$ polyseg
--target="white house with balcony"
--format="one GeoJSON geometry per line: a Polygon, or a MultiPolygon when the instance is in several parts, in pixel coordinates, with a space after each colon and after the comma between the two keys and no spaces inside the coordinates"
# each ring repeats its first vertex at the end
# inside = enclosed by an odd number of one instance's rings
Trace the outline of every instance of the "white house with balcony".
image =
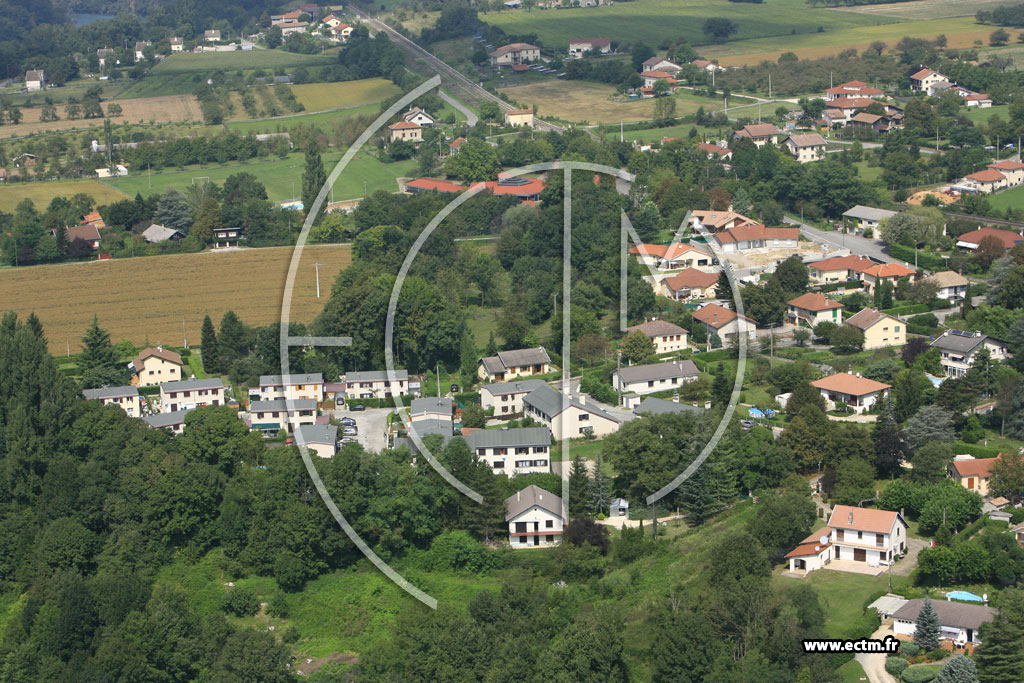
{"type": "Polygon", "coordinates": [[[388,370],[360,371],[352,371],[343,376],[342,380],[345,384],[345,395],[347,400],[365,398],[372,398],[379,399],[405,395],[409,393],[409,375],[406,369],[396,369],[393,376],[389,376],[388,370]]]}
{"type": "Polygon", "coordinates": [[[216,406],[225,404],[225,388],[223,382],[219,377],[210,379],[196,379],[170,382],[166,382],[160,385],[160,401],[164,412],[182,411],[205,406],[216,406]]]}
{"type": "Polygon", "coordinates": [[[844,403],[856,413],[863,413],[868,411],[887,395],[892,385],[890,385],[849,373],[837,373],[810,383],[818,389],[825,400],[827,408],[832,409],[840,402],[844,403]]]}
{"type": "Polygon", "coordinates": [[[621,421],[588,401],[586,394],[573,397],[557,392],[545,383],[523,398],[524,414],[549,428],[556,439],[584,437],[590,435],[599,438],[618,431],[621,421]]]}
{"type": "Polygon", "coordinates": [[[834,549],[833,555],[834,559],[862,562],[872,566],[885,562],[892,562],[907,550],[907,534],[908,524],[898,512],[841,505],[837,505],[833,510],[827,524],[831,531],[830,539],[834,549]]]}
{"type": "Polygon", "coordinates": [[[268,401],[280,398],[289,399],[313,399],[319,403],[324,401],[324,379],[322,373],[314,373],[312,374],[271,375],[262,375],[259,380],[259,390],[260,400],[268,401]]]}
{"type": "Polygon", "coordinates": [[[699,371],[693,361],[688,359],[678,362],[658,363],[623,367],[619,368],[612,373],[612,383],[617,392],[643,395],[663,391],[677,389],[684,384],[695,381],[699,378],[699,371]]]}
{"type": "Polygon", "coordinates": [[[487,463],[495,474],[503,474],[507,476],[536,473],[547,473],[551,471],[550,459],[551,433],[547,427],[524,427],[526,428],[486,429],[478,429],[472,431],[464,437],[467,444],[473,453],[482,461],[487,463]]]}
{"type": "Polygon", "coordinates": [[[939,337],[932,342],[930,346],[939,350],[940,354],[940,362],[948,378],[958,378],[966,374],[982,350],[987,350],[993,362],[999,362],[1011,358],[1013,354],[1009,353],[1007,342],[976,332],[952,329],[946,331],[939,337]]]}
{"type": "Polygon", "coordinates": [[[140,395],[137,387],[132,385],[113,387],[103,387],[95,389],[87,389],[82,392],[84,398],[98,401],[103,405],[114,404],[121,408],[128,415],[132,417],[141,417],[141,409],[140,395]]]}
{"type": "Polygon", "coordinates": [[[539,387],[547,384],[543,380],[533,379],[527,379],[511,382],[503,382],[485,385],[480,388],[481,407],[486,411],[493,408],[493,415],[497,417],[515,415],[523,412],[523,397],[539,387]]]}
{"type": "Polygon", "coordinates": [[[505,519],[508,524],[509,544],[514,549],[537,547],[549,547],[559,544],[566,525],[566,512],[561,498],[535,485],[530,485],[505,500],[506,515],[505,519]]]}

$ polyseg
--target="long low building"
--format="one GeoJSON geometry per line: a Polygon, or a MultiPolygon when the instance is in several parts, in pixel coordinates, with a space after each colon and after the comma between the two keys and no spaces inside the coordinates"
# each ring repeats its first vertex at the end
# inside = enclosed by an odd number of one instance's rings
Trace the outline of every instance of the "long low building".
{"type": "Polygon", "coordinates": [[[491,382],[505,382],[516,378],[549,373],[550,369],[550,356],[542,346],[534,348],[500,351],[496,355],[480,358],[478,365],[478,375],[481,379],[491,382]]]}
{"type": "Polygon", "coordinates": [[[467,444],[480,460],[487,462],[495,474],[503,474],[507,476],[535,473],[546,473],[551,471],[550,462],[551,431],[546,427],[528,427],[505,429],[481,429],[472,431],[464,437],[467,444]]]}
{"type": "MultiPolygon", "coordinates": [[[[952,601],[934,600],[931,605],[939,620],[941,639],[948,640],[960,645],[968,643],[980,645],[979,630],[984,623],[994,620],[998,613],[995,609],[986,605],[975,605],[952,601]]],[[[917,617],[924,604],[924,599],[911,599],[893,614],[893,633],[898,636],[913,636],[916,630],[917,617]]]]}
{"type": "Polygon", "coordinates": [[[259,380],[259,388],[260,400],[272,400],[280,398],[293,399],[314,399],[319,403],[324,401],[324,379],[322,373],[314,373],[310,374],[272,375],[262,375],[259,380]]]}
{"type": "Polygon", "coordinates": [[[166,382],[160,385],[160,399],[163,412],[172,412],[206,406],[216,406],[225,404],[225,388],[223,382],[219,377],[210,379],[196,379],[170,382],[166,382]]]}
{"type": "Polygon", "coordinates": [[[624,393],[647,394],[668,390],[676,389],[686,383],[696,381],[699,377],[699,371],[693,361],[688,359],[683,361],[622,367],[614,371],[612,375],[612,383],[616,391],[624,393]]]}
{"type": "Polygon", "coordinates": [[[409,375],[406,369],[396,369],[390,378],[387,370],[359,371],[352,371],[343,376],[346,399],[372,398],[376,399],[391,398],[395,396],[403,396],[409,394],[409,375]]]}
{"type": "Polygon", "coordinates": [[[250,405],[249,410],[251,422],[250,426],[252,430],[274,433],[284,430],[289,433],[293,432],[299,425],[315,425],[317,409],[316,401],[312,399],[301,399],[290,401],[283,399],[276,399],[269,401],[253,401],[250,405]]]}
{"type": "Polygon", "coordinates": [[[181,434],[184,428],[186,415],[191,411],[185,410],[181,410],[145,416],[141,419],[153,429],[167,429],[175,434],[181,434]]]}
{"type": "Polygon", "coordinates": [[[891,385],[848,373],[837,373],[810,383],[818,389],[828,405],[832,407],[840,402],[847,404],[854,412],[861,413],[868,411],[879,401],[888,395],[891,385]]]}
{"type": "Polygon", "coordinates": [[[83,398],[99,401],[103,405],[114,404],[121,408],[128,415],[134,417],[141,417],[141,410],[140,395],[137,387],[133,385],[109,387],[83,390],[83,398]]]}

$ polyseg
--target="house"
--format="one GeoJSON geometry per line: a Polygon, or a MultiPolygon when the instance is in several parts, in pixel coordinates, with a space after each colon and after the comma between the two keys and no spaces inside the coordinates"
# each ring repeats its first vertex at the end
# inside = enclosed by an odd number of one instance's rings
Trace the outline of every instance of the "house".
{"type": "Polygon", "coordinates": [[[872,230],[872,233],[877,235],[878,228],[881,221],[896,215],[898,212],[861,205],[856,205],[842,214],[844,219],[850,219],[854,222],[856,231],[862,233],[868,229],[872,230]]]}
{"type": "Polygon", "coordinates": [[[147,243],[157,243],[169,241],[179,241],[185,237],[184,233],[178,230],[154,223],[140,233],[147,243]]]}
{"type": "Polygon", "coordinates": [[[540,48],[531,44],[519,42],[501,46],[489,54],[492,67],[510,66],[523,63],[536,61],[540,59],[540,48]]]}
{"type": "Polygon", "coordinates": [[[578,398],[573,398],[557,392],[548,385],[543,385],[523,397],[524,415],[532,418],[549,428],[556,439],[573,438],[590,435],[599,438],[617,431],[621,421],[597,407],[590,404],[585,394],[580,394],[578,398]]]}
{"type": "Polygon", "coordinates": [[[654,71],[662,71],[675,76],[683,67],[667,59],[654,56],[641,63],[641,72],[654,71]]]}
{"type": "Polygon", "coordinates": [[[475,429],[464,437],[468,446],[480,461],[486,462],[495,474],[503,474],[509,477],[522,474],[547,473],[551,471],[550,460],[551,433],[547,427],[527,427],[507,429],[475,429]]]}
{"type": "Polygon", "coordinates": [[[81,224],[87,224],[92,225],[99,230],[106,229],[106,225],[101,215],[98,211],[93,211],[83,216],[81,220],[81,224]]]}
{"type": "Polygon", "coordinates": [[[702,142],[697,145],[697,149],[707,155],[707,159],[715,159],[728,161],[732,159],[732,150],[726,146],[713,143],[702,142]]]}
{"type": "Polygon", "coordinates": [[[422,129],[420,125],[403,120],[389,125],[389,142],[394,142],[399,140],[417,143],[422,142],[422,129]]]}
{"type": "Polygon", "coordinates": [[[204,30],[204,40],[208,42],[216,42],[222,39],[220,30],[204,30]]]}
{"type": "Polygon", "coordinates": [[[395,446],[406,445],[412,453],[430,452],[428,448],[420,449],[417,440],[421,443],[428,437],[434,435],[441,437],[442,449],[453,437],[453,421],[450,419],[424,418],[411,423],[407,427],[407,438],[399,437],[395,439],[395,446]]]}
{"type": "Polygon", "coordinates": [[[769,143],[774,144],[778,144],[778,136],[782,133],[774,124],[762,123],[757,124],[749,124],[740,129],[735,132],[734,137],[739,138],[746,138],[751,140],[759,148],[769,143]]]}
{"type": "Polygon", "coordinates": [[[629,249],[629,253],[635,255],[641,264],[671,270],[682,268],[696,268],[711,272],[715,270],[714,257],[706,248],[683,242],[674,242],[668,245],[648,244],[639,244],[629,249]]]}
{"type": "Polygon", "coordinates": [[[147,348],[141,351],[127,367],[132,374],[131,384],[142,387],[155,386],[167,382],[179,381],[184,378],[184,370],[185,365],[179,354],[159,346],[155,348],[147,348]]]}
{"type": "MultiPolygon", "coordinates": [[[[823,116],[831,127],[841,127],[851,122],[860,111],[876,103],[885,106],[884,104],[873,99],[865,97],[839,97],[829,102],[823,116]]],[[[890,108],[886,107],[887,114],[890,108]]]]}
{"type": "Polygon", "coordinates": [[[826,141],[820,134],[814,133],[802,135],[793,134],[784,142],[784,149],[800,163],[805,163],[820,160],[824,158],[826,153],[826,141]]]}
{"type": "MultiPolygon", "coordinates": [[[[109,48],[101,48],[96,51],[98,62],[99,69],[103,69],[106,63],[106,60],[114,57],[115,53],[113,49],[109,48]]],[[[172,50],[173,48],[173,42],[172,44],[172,50]]]]}
{"type": "Polygon", "coordinates": [[[344,23],[343,21],[332,13],[324,17],[321,21],[326,25],[331,28],[336,27],[344,23]]]}
{"type": "Polygon", "coordinates": [[[547,384],[542,380],[529,379],[511,382],[503,382],[485,385],[480,388],[481,407],[486,411],[492,408],[494,416],[513,416],[523,412],[523,398],[538,387],[547,384]]]}
{"type": "Polygon", "coordinates": [[[577,58],[582,57],[585,53],[594,52],[602,54],[606,54],[612,51],[610,38],[598,38],[596,39],[580,39],[570,40],[568,50],[570,57],[577,58]]]}
{"type": "Polygon", "coordinates": [[[435,117],[431,116],[428,112],[418,107],[412,107],[402,115],[402,120],[416,124],[422,127],[427,127],[436,125],[437,121],[435,117]]]}
{"type": "MultiPolygon", "coordinates": [[[[998,613],[995,609],[986,605],[969,604],[960,602],[936,600],[931,602],[932,608],[938,617],[942,640],[953,641],[954,645],[961,647],[968,643],[980,645],[979,630],[982,625],[995,619],[998,613]]],[[[924,599],[912,599],[893,614],[893,632],[897,637],[912,638],[916,630],[916,624],[919,613],[924,604],[924,599]]]]}
{"type": "Polygon", "coordinates": [[[862,273],[878,264],[867,257],[852,255],[828,258],[808,264],[808,273],[812,282],[823,284],[853,280],[859,280],[862,273]]]}
{"type": "Polygon", "coordinates": [[[985,194],[991,193],[1003,188],[1007,185],[1007,179],[1000,171],[989,168],[984,170],[969,174],[963,177],[960,184],[972,189],[977,192],[985,194]]]}
{"type": "Polygon", "coordinates": [[[888,395],[891,385],[848,373],[837,373],[810,383],[818,389],[825,400],[829,410],[833,410],[840,401],[846,404],[855,412],[862,413],[868,411],[877,403],[888,395]]]}
{"type": "Polygon", "coordinates": [[[860,272],[860,279],[863,283],[864,291],[870,294],[873,293],[875,287],[883,282],[887,281],[895,285],[901,278],[906,277],[912,278],[916,275],[916,271],[912,268],[898,263],[885,263],[883,264],[875,264],[860,272]]]}
{"type": "Polygon", "coordinates": [[[754,341],[756,334],[756,323],[748,317],[739,315],[734,311],[712,302],[700,308],[693,314],[693,318],[702,323],[710,336],[713,333],[718,335],[723,342],[729,339],[736,338],[740,334],[745,334],[750,341],[754,341]]]}
{"type": "Polygon", "coordinates": [[[966,374],[976,359],[976,354],[983,349],[988,351],[993,362],[999,362],[1013,356],[1007,351],[1007,342],[976,332],[964,331],[950,328],[932,342],[930,346],[940,351],[940,362],[948,378],[958,378],[966,374]]]}
{"type": "Polygon", "coordinates": [[[626,329],[627,333],[640,331],[650,338],[656,354],[662,354],[685,350],[687,346],[688,331],[683,328],[667,321],[654,319],[637,325],[631,326],[626,329]]]}
{"type": "Polygon", "coordinates": [[[1024,163],[1008,159],[986,165],[988,169],[994,170],[1000,173],[1005,177],[1005,187],[1013,187],[1021,184],[1024,180],[1024,163]]]}
{"type": "Polygon", "coordinates": [[[726,71],[725,67],[720,66],[713,61],[702,59],[695,59],[690,62],[690,64],[700,70],[708,72],[717,72],[726,71]]]}
{"type": "Polygon", "coordinates": [[[143,421],[152,428],[157,429],[168,429],[174,434],[182,434],[188,410],[180,410],[141,417],[143,421]]]}
{"type": "Polygon", "coordinates": [[[331,37],[333,40],[341,42],[346,42],[350,39],[355,27],[342,23],[335,26],[330,29],[331,37]]]}
{"type": "Polygon", "coordinates": [[[135,61],[138,62],[145,59],[144,51],[146,47],[149,47],[153,44],[149,41],[136,41],[134,49],[135,61]]]}
{"type": "Polygon", "coordinates": [[[643,87],[648,88],[653,88],[658,81],[666,81],[669,85],[673,85],[679,82],[670,73],[656,70],[641,73],[640,76],[643,80],[643,87]]]}
{"type": "Polygon", "coordinates": [[[826,89],[825,94],[823,99],[827,102],[837,99],[852,97],[867,97],[869,98],[883,95],[885,92],[877,88],[871,87],[866,82],[856,81],[851,81],[826,89]]]}
{"type": "Polygon", "coordinates": [[[530,485],[505,500],[506,520],[509,530],[509,543],[512,548],[543,547],[558,545],[566,524],[566,512],[561,498],[535,485],[530,485]]]}
{"type": "Polygon", "coordinates": [[[671,400],[662,399],[651,396],[646,396],[632,408],[634,414],[639,416],[647,414],[678,414],[690,412],[699,413],[705,409],[696,406],[671,400]]]}
{"type": "Polygon", "coordinates": [[[906,326],[902,321],[872,308],[865,308],[846,320],[844,323],[859,329],[864,333],[864,350],[894,346],[901,346],[906,343],[906,326]]]}
{"type": "Polygon", "coordinates": [[[225,404],[225,388],[223,382],[220,378],[196,379],[160,383],[160,401],[164,411],[188,410],[193,408],[205,406],[216,406],[225,404]]]}
{"type": "Polygon", "coordinates": [[[44,71],[40,69],[41,70],[30,70],[26,71],[25,80],[25,89],[28,91],[35,91],[42,90],[46,85],[44,71]]]}
{"type": "Polygon", "coordinates": [[[311,25],[309,22],[300,22],[292,22],[279,25],[283,38],[295,33],[305,33],[311,25]]]}
{"type": "Polygon", "coordinates": [[[317,408],[315,399],[302,399],[291,401],[283,399],[276,399],[268,401],[252,401],[249,406],[249,417],[251,430],[276,434],[282,430],[291,434],[297,427],[304,425],[315,425],[317,417],[317,408]]]}
{"type": "Polygon", "coordinates": [[[1009,230],[1005,230],[988,227],[982,227],[976,230],[960,235],[955,246],[968,250],[973,250],[977,249],[983,239],[990,236],[999,239],[1003,244],[1004,248],[1008,250],[1012,248],[1017,244],[1024,243],[1024,237],[1017,233],[1009,230]]]}
{"type": "Polygon", "coordinates": [[[404,369],[395,369],[393,377],[389,378],[388,370],[360,371],[350,371],[342,377],[345,384],[345,396],[347,400],[366,398],[380,399],[406,395],[410,392],[408,371],[404,369]]]}
{"type": "Polygon", "coordinates": [[[67,227],[65,230],[66,239],[69,244],[76,240],[81,240],[88,244],[93,251],[99,250],[100,240],[100,234],[95,226],[88,224],[67,227]]]}
{"type": "Polygon", "coordinates": [[[821,529],[813,532],[784,557],[789,561],[789,572],[794,573],[815,571],[830,563],[833,552],[829,529],[821,529]]]}
{"type": "Polygon", "coordinates": [[[790,322],[796,325],[811,328],[822,322],[828,322],[838,325],[842,324],[842,316],[843,304],[829,299],[817,293],[808,292],[787,302],[788,308],[788,315],[790,322]]]}
{"type": "Polygon", "coordinates": [[[438,420],[453,421],[454,407],[454,402],[452,398],[442,397],[426,397],[414,399],[411,403],[409,414],[410,422],[416,422],[420,420],[438,420]]]}
{"type": "Polygon", "coordinates": [[[892,129],[900,127],[901,123],[899,120],[891,117],[877,114],[872,114],[865,111],[861,111],[850,117],[847,122],[853,129],[869,129],[877,133],[887,133],[892,129]]]}
{"type": "Polygon", "coordinates": [[[183,52],[184,41],[182,37],[172,37],[170,40],[170,48],[172,52],[183,52]]]}
{"type": "Polygon", "coordinates": [[[989,496],[989,485],[992,473],[992,466],[999,458],[976,458],[966,455],[957,455],[948,467],[948,476],[966,489],[975,492],[984,497],[989,496]]]}
{"type": "Polygon", "coordinates": [[[310,374],[268,375],[260,376],[258,389],[260,400],[268,401],[281,398],[290,400],[307,399],[314,399],[318,404],[324,402],[324,379],[322,373],[314,373],[310,374]]]}
{"type": "Polygon", "coordinates": [[[678,362],[660,363],[621,367],[612,372],[612,384],[616,391],[623,393],[632,393],[640,395],[675,389],[686,383],[696,381],[699,377],[699,371],[693,361],[689,360],[678,362]]]}
{"type": "Polygon", "coordinates": [[[936,298],[943,299],[957,304],[963,301],[969,285],[968,279],[954,271],[940,271],[929,276],[924,280],[934,283],[937,288],[936,298]]]}
{"type": "Polygon", "coordinates": [[[830,531],[830,539],[834,549],[832,557],[838,560],[850,560],[874,566],[883,561],[893,563],[898,556],[906,552],[908,524],[899,512],[841,505],[836,505],[831,514],[827,524],[830,531]]]}
{"type": "Polygon", "coordinates": [[[466,142],[465,138],[460,136],[456,138],[449,143],[449,155],[454,155],[458,153],[462,145],[466,142]]]}
{"type": "Polygon", "coordinates": [[[732,211],[694,210],[691,213],[691,223],[693,230],[698,231],[702,229],[712,233],[747,224],[757,224],[754,220],[732,211]]]}
{"type": "Polygon", "coordinates": [[[109,387],[82,390],[84,398],[91,400],[98,400],[103,405],[115,404],[124,410],[126,414],[132,417],[141,417],[141,409],[140,395],[137,387],[133,385],[109,387]]]}
{"type": "Polygon", "coordinates": [[[682,301],[694,299],[714,298],[720,275],[716,273],[703,271],[695,268],[688,268],[664,279],[661,283],[663,295],[673,300],[682,301]]]}
{"type": "Polygon", "coordinates": [[[943,88],[936,89],[936,85],[949,82],[947,78],[940,73],[927,68],[922,68],[910,76],[911,85],[911,89],[916,92],[923,92],[929,96],[933,96],[937,92],[941,91],[943,88]]]}
{"type": "Polygon", "coordinates": [[[298,10],[293,10],[279,15],[271,15],[271,26],[281,26],[282,30],[287,25],[298,23],[303,13],[298,10]]]}
{"type": "Polygon", "coordinates": [[[504,122],[506,126],[515,127],[527,127],[532,128],[535,126],[534,113],[532,109],[515,109],[504,112],[504,122]]]}
{"type": "Polygon", "coordinates": [[[213,248],[217,249],[238,247],[240,241],[246,238],[245,237],[242,229],[233,227],[219,227],[213,229],[213,235],[214,241],[213,248]]]}
{"type": "Polygon", "coordinates": [[[314,454],[320,457],[327,458],[333,457],[337,451],[337,426],[329,424],[322,425],[318,424],[300,424],[295,429],[295,443],[300,446],[305,445],[314,454]]]}
{"type": "Polygon", "coordinates": [[[737,252],[752,249],[776,249],[797,250],[799,241],[799,228],[769,228],[759,223],[749,223],[714,233],[714,238],[724,252],[737,252]]]}
{"type": "Polygon", "coordinates": [[[987,94],[972,93],[964,98],[967,107],[987,108],[991,108],[993,104],[991,97],[987,94]]]}
{"type": "Polygon", "coordinates": [[[543,347],[536,348],[501,351],[494,356],[481,358],[478,363],[478,376],[490,383],[507,381],[519,377],[547,374],[550,370],[550,357],[543,347]]]}

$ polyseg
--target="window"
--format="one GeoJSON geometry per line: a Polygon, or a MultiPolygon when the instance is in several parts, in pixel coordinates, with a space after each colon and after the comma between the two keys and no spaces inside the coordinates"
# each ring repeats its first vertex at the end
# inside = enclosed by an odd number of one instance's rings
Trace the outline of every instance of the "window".
{"type": "MultiPolygon", "coordinates": [[[[647,382],[648,387],[653,387],[654,385],[654,381],[652,380],[647,382]]],[[[582,417],[581,418],[582,420],[582,417]]]]}
{"type": "Polygon", "coordinates": [[[496,469],[504,469],[504,465],[505,465],[503,460],[499,461],[495,461],[493,464],[493,468],[496,469]]]}
{"type": "Polygon", "coordinates": [[[545,524],[545,528],[549,529],[553,528],[553,520],[548,519],[550,520],[546,520],[545,524]]]}
{"type": "Polygon", "coordinates": [[[553,535],[546,535],[545,538],[547,543],[552,543],[554,542],[554,538],[553,535]]]}
{"type": "Polygon", "coordinates": [[[547,447],[541,446],[539,447],[535,447],[534,449],[534,453],[546,453],[547,451],[547,447]]]}
{"type": "Polygon", "coordinates": [[[895,332],[898,333],[900,332],[900,326],[895,326],[894,329],[895,332]]]}
{"type": "Polygon", "coordinates": [[[589,414],[587,413],[581,413],[579,417],[579,421],[583,422],[585,421],[589,421],[589,414]]]}
{"type": "Polygon", "coordinates": [[[515,450],[515,454],[519,455],[524,454],[528,454],[529,452],[529,447],[517,447],[515,450]]]}

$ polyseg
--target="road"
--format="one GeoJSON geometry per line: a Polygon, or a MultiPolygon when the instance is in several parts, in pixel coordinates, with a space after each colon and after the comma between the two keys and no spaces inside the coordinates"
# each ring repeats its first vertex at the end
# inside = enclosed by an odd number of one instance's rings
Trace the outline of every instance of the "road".
{"type": "Polygon", "coordinates": [[[478,123],[478,119],[477,115],[460,102],[439,89],[438,93],[441,99],[463,114],[466,118],[467,124],[470,127],[474,127],[478,123]]]}
{"type": "Polygon", "coordinates": [[[849,249],[852,253],[872,258],[885,263],[898,262],[885,251],[883,242],[854,235],[823,231],[793,218],[787,216],[784,220],[787,224],[799,226],[802,233],[807,237],[815,241],[825,243],[837,249],[849,249]]]}
{"type": "MultiPolygon", "coordinates": [[[[343,405],[334,411],[334,417],[338,419],[345,417],[355,418],[358,431],[357,441],[368,451],[381,452],[387,448],[386,421],[388,413],[394,412],[394,408],[384,408],[368,409],[364,411],[350,411],[343,405]]],[[[339,436],[342,431],[339,427],[339,436]]],[[[358,402],[357,398],[354,403],[358,402]]]]}
{"type": "MultiPolygon", "coordinates": [[[[855,660],[860,663],[870,683],[897,683],[897,680],[885,670],[885,665],[886,655],[881,653],[859,653],[855,655],[855,660]]],[[[874,639],[883,639],[887,634],[891,634],[891,628],[888,626],[881,626],[871,637],[874,639]]]]}

